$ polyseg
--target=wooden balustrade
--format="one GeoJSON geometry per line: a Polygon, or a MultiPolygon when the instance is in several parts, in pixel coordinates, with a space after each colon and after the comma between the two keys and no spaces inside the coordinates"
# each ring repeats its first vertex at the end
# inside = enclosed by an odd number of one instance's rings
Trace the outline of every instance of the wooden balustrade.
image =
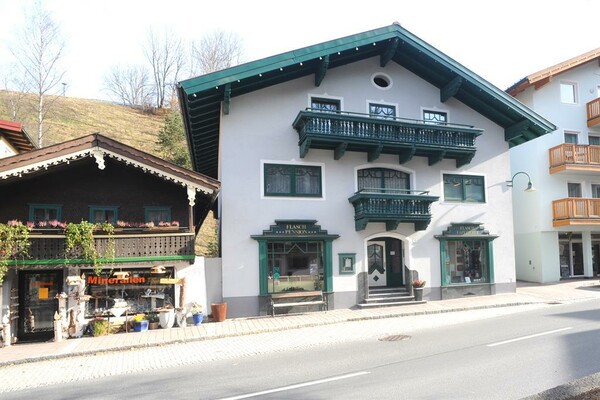
{"type": "Polygon", "coordinates": [[[587,116],[587,126],[590,127],[594,126],[600,123],[600,98],[596,98],[586,104],[587,116]]]}
{"type": "Polygon", "coordinates": [[[549,149],[549,154],[550,174],[566,170],[596,170],[600,172],[600,146],[573,144],[565,143],[549,149]]]}
{"type": "Polygon", "coordinates": [[[575,225],[596,224],[600,224],[600,199],[592,198],[566,198],[553,201],[552,203],[553,211],[553,226],[575,225]]]}

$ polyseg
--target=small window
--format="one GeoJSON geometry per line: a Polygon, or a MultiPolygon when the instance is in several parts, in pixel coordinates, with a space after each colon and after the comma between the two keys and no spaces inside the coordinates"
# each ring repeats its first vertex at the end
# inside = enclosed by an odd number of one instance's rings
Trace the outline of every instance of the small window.
{"type": "Polygon", "coordinates": [[[570,144],[577,144],[578,142],[578,134],[574,132],[565,132],[564,135],[564,139],[565,143],[570,144]]]}
{"type": "Polygon", "coordinates": [[[56,220],[60,221],[62,217],[62,206],[58,205],[38,204],[33,204],[29,206],[29,221],[35,222],[56,220]]]}
{"type": "Polygon", "coordinates": [[[452,175],[444,174],[443,180],[444,182],[444,197],[445,201],[468,202],[477,202],[481,203],[485,202],[485,197],[484,178],[481,176],[457,175],[452,175]]]}
{"type": "Polygon", "coordinates": [[[373,76],[373,84],[377,87],[382,89],[386,89],[390,87],[391,83],[391,82],[390,78],[386,76],[381,74],[376,74],[378,75],[373,76]]]}
{"type": "Polygon", "coordinates": [[[581,184],[579,183],[568,183],[568,197],[573,198],[581,198],[582,196],[582,191],[581,184]]]}
{"type": "Polygon", "coordinates": [[[562,103],[571,104],[577,104],[577,85],[574,83],[564,83],[564,82],[560,84],[560,94],[562,103]]]}
{"type": "Polygon", "coordinates": [[[592,197],[595,198],[600,198],[600,184],[593,184],[591,185],[592,193],[592,197]]]}
{"type": "Polygon", "coordinates": [[[423,121],[427,124],[444,124],[448,122],[448,113],[438,111],[434,111],[424,110],[423,113],[423,121]]]}
{"type": "Polygon", "coordinates": [[[600,146],[600,136],[592,136],[591,134],[588,138],[589,145],[600,146]]]}
{"type": "Polygon", "coordinates": [[[264,164],[264,179],[265,185],[264,192],[265,196],[294,196],[321,197],[322,193],[321,188],[321,167],[315,166],[289,165],[271,164],[264,164]]]}
{"type": "Polygon", "coordinates": [[[340,101],[333,99],[315,98],[311,98],[311,107],[314,111],[329,112],[337,112],[341,110],[340,101]]]}
{"type": "Polygon", "coordinates": [[[90,206],[90,222],[95,223],[105,223],[116,224],[118,217],[118,207],[110,206],[112,207],[100,206],[90,206]]]}
{"type": "Polygon", "coordinates": [[[145,222],[153,222],[157,227],[160,222],[171,222],[171,207],[144,207],[145,215],[145,222]]]}
{"type": "Polygon", "coordinates": [[[371,103],[369,106],[369,114],[376,117],[380,118],[393,119],[396,115],[396,107],[394,106],[382,104],[378,104],[371,103]]]}

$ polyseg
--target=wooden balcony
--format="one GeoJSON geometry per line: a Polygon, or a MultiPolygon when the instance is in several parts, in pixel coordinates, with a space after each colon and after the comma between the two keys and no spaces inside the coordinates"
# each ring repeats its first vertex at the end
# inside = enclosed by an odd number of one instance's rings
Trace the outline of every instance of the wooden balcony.
{"type": "Polygon", "coordinates": [[[587,126],[592,127],[600,124],[600,98],[596,98],[586,104],[587,116],[587,126]]]}
{"type": "Polygon", "coordinates": [[[421,121],[398,118],[383,118],[363,114],[344,112],[322,112],[308,109],[298,114],[293,124],[299,135],[300,158],[304,157],[310,149],[325,149],[334,151],[334,157],[337,161],[348,151],[365,152],[369,162],[374,161],[382,154],[390,154],[397,155],[401,164],[409,161],[414,156],[427,157],[430,166],[444,159],[455,159],[457,168],[471,162],[476,152],[475,138],[483,132],[470,126],[451,124],[434,124],[421,121]]]}
{"type": "Polygon", "coordinates": [[[386,230],[390,231],[396,229],[400,223],[414,223],[415,231],[425,230],[431,221],[431,216],[430,205],[434,202],[440,199],[436,196],[429,196],[427,191],[419,191],[383,189],[364,189],[359,191],[349,198],[349,202],[353,204],[355,211],[355,229],[358,231],[365,229],[369,222],[382,222],[386,223],[386,230]]]}
{"type": "Polygon", "coordinates": [[[552,201],[553,213],[553,227],[579,225],[600,225],[600,199],[592,198],[567,198],[563,199],[552,201]]]}
{"type": "Polygon", "coordinates": [[[550,174],[560,173],[564,171],[587,172],[595,173],[600,172],[600,146],[572,144],[565,143],[554,147],[549,150],[549,156],[550,174]]]}
{"type": "MultiPolygon", "coordinates": [[[[115,246],[115,261],[125,262],[130,261],[194,259],[194,233],[184,232],[170,233],[162,232],[160,233],[140,233],[114,234],[115,246]]],[[[72,259],[65,261],[65,235],[50,232],[44,233],[34,231],[30,235],[30,241],[29,258],[24,260],[12,261],[11,264],[21,265],[69,263],[86,263],[86,260],[72,259]]],[[[109,239],[107,235],[95,235],[96,248],[101,258],[106,253],[109,239]]]]}

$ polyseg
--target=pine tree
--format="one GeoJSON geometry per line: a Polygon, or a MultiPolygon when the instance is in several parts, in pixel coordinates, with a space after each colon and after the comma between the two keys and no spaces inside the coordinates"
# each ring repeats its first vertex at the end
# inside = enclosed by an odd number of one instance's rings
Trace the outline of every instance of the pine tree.
{"type": "Polygon", "coordinates": [[[191,162],[185,134],[181,114],[175,110],[165,116],[164,124],[159,131],[157,142],[158,149],[164,159],[186,168],[191,168],[191,162]]]}

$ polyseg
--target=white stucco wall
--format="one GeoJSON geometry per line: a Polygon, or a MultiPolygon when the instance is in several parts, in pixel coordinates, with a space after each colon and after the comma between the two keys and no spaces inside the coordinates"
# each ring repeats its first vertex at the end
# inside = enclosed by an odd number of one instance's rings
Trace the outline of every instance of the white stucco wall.
{"type": "MultiPolygon", "coordinates": [[[[564,131],[578,132],[578,144],[588,144],[588,134],[600,135],[600,126],[587,128],[586,103],[598,97],[598,85],[600,85],[600,68],[597,61],[592,61],[552,78],[549,83],[536,90],[532,87],[517,95],[517,99],[557,125],[556,131],[510,149],[512,174],[523,170],[530,175],[537,192],[533,193],[522,192],[527,183],[526,177],[520,176],[516,178],[514,192],[514,213],[516,240],[534,241],[542,244],[533,248],[525,244],[517,244],[516,261],[518,279],[539,282],[551,282],[560,280],[560,265],[558,245],[558,232],[600,232],[592,226],[577,226],[553,227],[552,201],[568,197],[567,182],[581,183],[583,197],[592,197],[591,184],[600,184],[600,175],[587,173],[565,172],[550,175],[549,170],[549,149],[564,142],[564,131]],[[561,104],[560,91],[561,82],[577,83],[577,104],[561,104]],[[532,273],[529,261],[542,270],[536,274],[532,273]]],[[[591,262],[591,252],[587,249],[587,259],[591,262]]],[[[587,275],[591,277],[591,270],[587,275]]]]}
{"type": "Polygon", "coordinates": [[[6,138],[0,136],[0,158],[2,158],[12,156],[17,154],[18,153],[16,149],[6,140],[6,138]]]}
{"type": "Polygon", "coordinates": [[[511,192],[504,182],[510,178],[508,146],[501,128],[453,98],[442,104],[438,89],[395,63],[390,63],[384,68],[379,68],[379,57],[329,70],[320,87],[315,87],[313,75],[231,99],[230,113],[221,117],[220,176],[222,187],[220,197],[222,237],[223,293],[224,298],[254,296],[259,294],[258,244],[249,236],[260,234],[278,219],[313,219],[330,234],[341,235],[333,244],[333,288],[335,292],[357,291],[356,275],[338,276],[338,253],[356,253],[356,272],[365,271],[366,239],[380,236],[392,236],[381,223],[369,223],[365,230],[357,232],[354,226],[354,210],[348,199],[356,190],[356,170],[364,166],[393,168],[411,173],[411,188],[428,191],[441,199],[432,206],[433,219],[426,231],[415,232],[413,224],[401,224],[393,234],[405,240],[405,265],[417,270],[430,287],[440,287],[440,246],[434,235],[440,234],[453,222],[481,222],[490,233],[500,236],[494,242],[495,283],[515,283],[511,192]],[[477,153],[470,164],[457,169],[454,160],[448,160],[429,166],[426,158],[416,157],[400,166],[397,156],[383,154],[376,162],[368,163],[366,153],[347,152],[340,160],[334,160],[332,151],[311,149],[303,160],[299,158],[298,135],[291,125],[300,110],[308,107],[311,96],[341,98],[343,111],[366,112],[368,101],[396,104],[400,117],[421,119],[423,107],[448,112],[449,122],[474,125],[485,131],[477,140],[477,153]],[[323,169],[323,199],[264,198],[262,182],[263,172],[261,166],[265,162],[319,165],[323,169]],[[483,204],[446,203],[443,199],[442,173],[484,175],[487,201],[483,204]],[[385,91],[371,84],[371,76],[377,72],[383,72],[392,78],[393,85],[385,91]]]}

